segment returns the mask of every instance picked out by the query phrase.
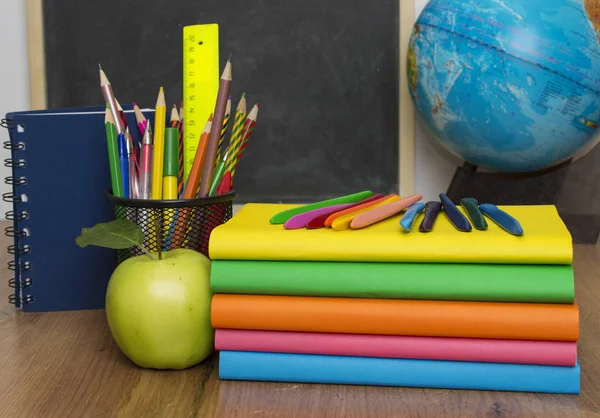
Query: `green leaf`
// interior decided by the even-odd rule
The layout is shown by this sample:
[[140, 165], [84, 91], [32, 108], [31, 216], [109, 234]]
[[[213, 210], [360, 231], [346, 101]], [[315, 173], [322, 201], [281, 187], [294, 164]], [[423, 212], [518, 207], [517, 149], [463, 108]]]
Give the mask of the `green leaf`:
[[82, 228], [81, 235], [76, 238], [77, 245], [83, 248], [89, 245], [104, 247], [114, 249], [125, 249], [134, 246], [143, 247], [144, 234], [141, 228], [135, 223], [131, 221], [118, 219], [110, 222], [98, 224], [91, 228]]

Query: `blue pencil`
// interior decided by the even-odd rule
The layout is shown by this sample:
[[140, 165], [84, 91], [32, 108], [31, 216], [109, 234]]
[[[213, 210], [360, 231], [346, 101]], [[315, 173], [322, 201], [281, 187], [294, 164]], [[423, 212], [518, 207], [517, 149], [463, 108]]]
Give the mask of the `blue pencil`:
[[129, 165], [127, 147], [126, 140], [124, 134], [118, 134], [118, 143], [120, 162], [121, 173], [123, 184], [123, 198], [130, 198], [129, 175]]

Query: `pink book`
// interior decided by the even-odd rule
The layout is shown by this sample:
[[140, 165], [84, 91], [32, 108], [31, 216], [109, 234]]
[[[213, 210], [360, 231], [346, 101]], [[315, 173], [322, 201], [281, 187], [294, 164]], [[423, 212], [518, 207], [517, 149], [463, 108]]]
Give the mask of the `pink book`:
[[221, 351], [239, 351], [329, 355], [459, 361], [549, 365], [562, 366], [575, 366], [577, 357], [577, 342], [512, 340], [430, 337], [346, 334], [300, 332], [264, 331], [225, 329], [217, 329], [215, 333], [215, 349]]

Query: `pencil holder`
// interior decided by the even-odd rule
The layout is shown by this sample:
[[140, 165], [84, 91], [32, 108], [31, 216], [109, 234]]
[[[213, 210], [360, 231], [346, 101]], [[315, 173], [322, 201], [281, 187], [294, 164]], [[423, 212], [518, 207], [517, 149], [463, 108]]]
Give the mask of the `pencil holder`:
[[[123, 198], [114, 196], [110, 191], [106, 193], [106, 198], [114, 207], [115, 218], [133, 221], [140, 227], [144, 234], [144, 247], [151, 252], [166, 251], [181, 248], [193, 249], [208, 257], [209, 241], [212, 230], [231, 219], [233, 211], [233, 200], [237, 193], [233, 190], [228, 193], [212, 197], [180, 200], [151, 200]], [[118, 264], [131, 257], [143, 254], [140, 248], [134, 247], [129, 249], [115, 250]]]

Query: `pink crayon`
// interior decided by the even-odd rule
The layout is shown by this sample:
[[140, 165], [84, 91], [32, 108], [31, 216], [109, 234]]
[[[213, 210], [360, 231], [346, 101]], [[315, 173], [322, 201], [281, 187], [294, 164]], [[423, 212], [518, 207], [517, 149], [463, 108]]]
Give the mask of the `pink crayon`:
[[306, 227], [307, 223], [314, 218], [326, 212], [342, 210], [352, 204], [340, 204], [338, 205], [328, 206], [324, 208], [317, 209], [307, 212], [296, 215], [289, 219], [284, 225], [284, 229], [297, 229]]

